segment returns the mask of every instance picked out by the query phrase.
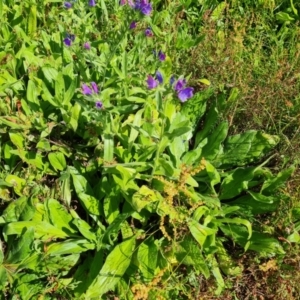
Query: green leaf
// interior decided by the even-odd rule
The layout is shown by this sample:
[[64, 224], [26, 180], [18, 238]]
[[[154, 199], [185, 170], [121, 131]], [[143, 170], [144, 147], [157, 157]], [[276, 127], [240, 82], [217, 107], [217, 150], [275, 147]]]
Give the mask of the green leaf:
[[[142, 114], [144, 113], [144, 109], [141, 109], [137, 112], [136, 113], [132, 125], [135, 126], [140, 127], [142, 123]], [[129, 148], [130, 149], [134, 141], [135, 141], [139, 134], [139, 132], [132, 127], [131, 130], [130, 135], [128, 140]]]
[[220, 200], [233, 198], [238, 195], [244, 190], [248, 190], [248, 186], [249, 182], [253, 179], [257, 168], [253, 167], [246, 167], [244, 168], [237, 168], [232, 172], [226, 176], [224, 180], [223, 180], [220, 188], [220, 192], [219, 196]]
[[93, 191], [91, 187], [87, 181], [84, 176], [78, 174], [78, 171], [74, 168], [69, 167], [71, 175], [72, 175], [73, 183], [75, 190], [83, 206], [88, 213], [96, 215], [100, 215], [99, 206], [99, 202], [93, 195]]
[[64, 155], [60, 152], [51, 152], [50, 154], [49, 152], [48, 158], [52, 167], [56, 170], [58, 170], [62, 171], [67, 167], [66, 162]]
[[244, 196], [243, 196], [235, 200], [230, 202], [230, 205], [236, 205], [242, 208], [244, 211], [248, 211], [254, 215], [266, 213], [275, 211], [278, 207], [280, 202], [280, 198], [279, 197], [275, 199], [272, 196], [273, 202], [268, 201], [264, 202], [260, 201], [259, 203], [249, 194]]
[[47, 211], [49, 215], [49, 219], [52, 225], [59, 229], [60, 229], [65, 232], [69, 235], [76, 233], [76, 230], [71, 226], [73, 218], [72, 217], [67, 211], [57, 200], [53, 199], [47, 199], [44, 204]]
[[134, 209], [139, 212], [147, 205], [152, 202], [155, 202], [161, 200], [162, 198], [159, 193], [147, 187], [148, 186], [143, 185], [137, 192], [133, 194], [132, 199], [132, 203], [131, 203]]
[[207, 138], [207, 142], [205, 146], [202, 149], [202, 155], [205, 159], [213, 161], [217, 155], [221, 152], [222, 154], [222, 147], [223, 149], [222, 142], [225, 140], [227, 136], [229, 127], [227, 122], [221, 122], [213, 131]]
[[42, 67], [42, 70], [44, 75], [47, 80], [51, 83], [56, 80], [56, 79], [58, 75], [58, 71], [54, 68], [50, 66], [46, 66]]
[[119, 208], [119, 207], [121, 200], [121, 193], [118, 188], [116, 188], [114, 187], [105, 197], [103, 203], [103, 209], [106, 220], [108, 224], [111, 224], [119, 214], [120, 213]]
[[5, 236], [18, 234], [16, 235], [21, 235], [24, 229], [24, 228], [28, 228], [32, 227], [34, 228], [35, 236], [36, 238], [40, 238], [43, 240], [45, 240], [53, 238], [65, 238], [68, 236], [65, 232], [46, 222], [22, 221], [18, 222], [13, 222], [6, 225], [3, 229], [3, 235]]
[[18, 133], [10, 132], [9, 133], [10, 139], [13, 144], [18, 148], [19, 148], [23, 149], [24, 147], [24, 139], [22, 135]]
[[279, 142], [279, 138], [276, 136], [272, 136], [262, 132], [250, 130], [242, 134], [235, 135], [227, 138], [224, 144], [224, 151], [218, 155], [214, 162], [215, 163], [228, 167], [237, 165], [241, 166], [251, 162], [255, 161], [271, 150]]
[[28, 35], [32, 36], [36, 33], [37, 27], [37, 6], [35, 5], [31, 5], [28, 19], [28, 28], [27, 26], [28, 31]]
[[19, 263], [24, 260], [24, 259], [30, 255], [33, 249], [32, 249], [34, 238], [34, 228], [32, 227], [25, 230], [17, 241], [13, 241], [13, 242], [8, 252], [8, 256], [6, 260], [6, 263], [11, 264], [15, 263], [13, 264]]
[[217, 250], [216, 255], [218, 262], [218, 264], [222, 271], [225, 275], [236, 276], [242, 273], [242, 268], [237, 266], [234, 262], [232, 258], [227, 252], [223, 245], [219, 240], [216, 244], [217, 246]]
[[[63, 106], [64, 105], [69, 105], [69, 104], [72, 99], [74, 95], [76, 90], [77, 84], [76, 80], [72, 79], [70, 79], [71, 81], [71, 83], [68, 88], [64, 94]], [[76, 102], [75, 105], [76, 107]]]
[[196, 221], [192, 219], [189, 219], [188, 222], [188, 226], [192, 235], [202, 248], [206, 240], [207, 236], [216, 234], [216, 230], [205, 226], [200, 224]]
[[210, 276], [210, 272], [207, 264], [204, 258], [201, 250], [199, 246], [196, 242], [192, 235], [188, 234], [189, 235], [186, 235], [181, 243], [177, 245], [175, 254], [178, 261], [183, 264], [192, 266], [203, 275], [207, 280]]
[[22, 179], [15, 175], [8, 175], [7, 177], [6, 175], [5, 181], [13, 186], [14, 190], [17, 195], [22, 196], [23, 194], [23, 192], [22, 192], [25, 187], [26, 183], [26, 180]]
[[76, 131], [78, 126], [78, 121], [80, 116], [81, 106], [76, 102], [74, 106], [71, 108], [71, 112], [70, 117], [68, 121], [68, 122], [73, 130]]
[[6, 269], [3, 265], [0, 265], [0, 288], [2, 289], [6, 288], [5, 287], [8, 283], [8, 277]]
[[96, 242], [96, 236], [89, 224], [83, 220], [79, 218], [75, 218], [74, 220], [73, 218], [72, 224], [74, 224], [78, 229], [81, 234], [88, 240], [94, 242]]
[[235, 224], [231, 224], [227, 225], [223, 224], [219, 226], [222, 231], [228, 236], [233, 238], [233, 240], [243, 247], [247, 247], [247, 249], [256, 251], [263, 255], [267, 256], [268, 255], [283, 254], [285, 253], [283, 249], [278, 240], [266, 234], [254, 231], [250, 240], [247, 239], [248, 233], [245, 227]]
[[274, 193], [274, 191], [280, 188], [287, 180], [292, 174], [296, 168], [293, 166], [289, 168], [280, 172], [273, 178], [271, 178], [265, 181], [264, 182], [261, 189], [261, 193], [265, 194], [269, 194]]
[[[200, 142], [204, 140], [208, 135], [212, 129], [213, 129], [219, 118], [219, 110], [223, 109], [225, 105], [225, 97], [224, 95], [220, 95], [217, 99], [217, 101], [213, 102], [212, 105], [208, 111], [205, 119], [203, 128], [198, 132], [197, 131], [194, 148], [198, 148]], [[207, 91], [208, 95], [206, 96], [210, 97], [213, 93], [213, 89], [208, 89]], [[197, 115], [193, 117], [196, 118], [197, 122], [196, 121], [195, 127], [198, 123], [200, 118], [197, 117]], [[203, 114], [205, 112], [205, 108], [204, 110]]]
[[158, 248], [153, 237], [152, 237], [148, 239], [147, 239], [143, 242], [139, 246], [137, 253], [138, 266], [143, 275], [145, 280], [147, 281], [152, 279], [153, 278], [155, 274], [155, 270], [157, 266], [158, 250]]
[[58, 74], [55, 83], [55, 96], [60, 102], [60, 106], [61, 108], [64, 103], [63, 100], [64, 102], [65, 87], [63, 73], [61, 72], [59, 73]]
[[61, 242], [54, 242], [48, 245], [47, 246], [46, 254], [57, 255], [76, 254], [84, 252], [95, 249], [95, 243], [91, 243], [84, 239], [68, 239], [68, 240]]
[[104, 139], [104, 156], [103, 158], [105, 162], [112, 162], [114, 157], [114, 141], [112, 135], [108, 134], [105, 134]]
[[121, 243], [114, 248], [107, 257], [103, 266], [99, 274], [89, 287], [85, 295], [86, 298], [91, 299], [95, 298], [99, 299], [103, 294], [115, 288], [115, 287], [118, 282], [122, 277], [126, 271], [129, 266], [131, 261], [131, 257], [135, 246], [135, 241], [136, 237], [135, 236], [130, 239]]
[[248, 232], [248, 239], [250, 239], [252, 235], [252, 226], [250, 222], [248, 220], [239, 218], [230, 218], [232, 219], [226, 218], [220, 218], [222, 219], [218, 219], [214, 222], [217, 222], [219, 224], [225, 223], [234, 224], [243, 225], [247, 228]]

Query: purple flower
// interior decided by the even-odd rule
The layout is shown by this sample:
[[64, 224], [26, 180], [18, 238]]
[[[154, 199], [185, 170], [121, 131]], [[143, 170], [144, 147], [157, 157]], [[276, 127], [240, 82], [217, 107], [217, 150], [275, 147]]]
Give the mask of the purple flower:
[[172, 87], [175, 81], [175, 77], [173, 74], [170, 78], [170, 84]]
[[174, 89], [178, 92], [184, 88], [185, 88], [186, 84], [186, 80], [184, 79], [178, 79], [178, 80], [175, 85]]
[[97, 109], [101, 109], [103, 107], [103, 103], [100, 101], [96, 101], [95, 106]]
[[177, 95], [181, 102], [185, 102], [186, 101], [190, 98], [193, 97], [193, 93], [194, 89], [191, 87], [186, 87], [188, 88], [181, 89], [178, 93]]
[[129, 27], [131, 29], [132, 29], [136, 28], [137, 24], [136, 25], [136, 21], [135, 21], [131, 22], [131, 23]]
[[90, 48], [90, 44], [91, 43], [87, 42], [86, 43], [85, 42], [83, 46], [86, 50], [90, 50], [91, 46]]
[[149, 3], [142, 5], [141, 9], [139, 10], [145, 15], [150, 15], [152, 11], [152, 5]]
[[93, 7], [97, 5], [96, 4], [95, 0], [90, 0], [89, 2], [89, 6]]
[[163, 82], [163, 77], [160, 71], [157, 71], [156, 74], [156, 78], [161, 85]]
[[148, 27], [145, 31], [145, 35], [148, 37], [152, 37], [153, 35], [152, 31], [150, 27]]
[[133, 1], [132, 0], [128, 0], [128, 5], [132, 7], [136, 6], [135, 5]]
[[166, 59], [166, 55], [160, 50], [158, 53], [158, 57], [160, 61], [164, 61]]
[[135, 9], [140, 11], [142, 14], [146, 15], [150, 15], [152, 11], [152, 6], [149, 2], [148, 0], [137, 0], [134, 6]]
[[82, 93], [85, 95], [92, 95], [92, 93], [93, 93], [91, 88], [87, 85], [86, 84], [82, 84]]
[[120, 0], [120, 5], [125, 5], [127, 1], [125, 0]]
[[63, 40], [64, 44], [68, 47], [70, 47], [72, 43], [71, 39], [68, 37]]
[[95, 82], [91, 82], [92, 90], [93, 88], [94, 93], [98, 94], [98, 87], [96, 83]]
[[157, 87], [158, 83], [152, 76], [148, 75], [147, 81], [148, 89], [153, 89]]
[[68, 2], [64, 2], [64, 6], [67, 10], [68, 9], [72, 8], [72, 3]]

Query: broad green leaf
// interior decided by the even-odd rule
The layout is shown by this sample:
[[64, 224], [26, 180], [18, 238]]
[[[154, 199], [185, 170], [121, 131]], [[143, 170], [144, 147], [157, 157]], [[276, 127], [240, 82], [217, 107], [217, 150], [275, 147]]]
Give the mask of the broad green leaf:
[[241, 166], [251, 162], [255, 161], [271, 150], [279, 142], [279, 138], [276, 136], [272, 136], [262, 132], [250, 130], [242, 134], [231, 136], [227, 138], [224, 144], [224, 151], [217, 156], [214, 163], [228, 167], [233, 166]]
[[220, 193], [219, 196], [220, 200], [233, 198], [238, 195], [244, 190], [248, 190], [248, 185], [249, 183], [253, 178], [257, 169], [258, 168], [252, 167], [246, 167], [244, 168], [237, 168], [232, 172], [229, 173], [222, 182], [220, 189]]
[[196, 242], [192, 235], [188, 234], [184, 238], [182, 242], [176, 246], [176, 250], [175, 254], [179, 263], [183, 263], [183, 264], [192, 266], [203, 275], [207, 280], [210, 276], [210, 272], [207, 264], [203, 256], [201, 249], [197, 243]]
[[22, 233], [20, 237], [17, 241], [13, 241], [13, 242], [9, 248], [8, 255], [8, 256], [5, 262], [10, 264], [13, 263], [19, 263], [25, 259], [26, 257], [30, 255], [33, 249], [34, 233], [34, 229], [35, 228], [31, 227], [27, 229], [26, 230], [26, 231]]
[[239, 218], [230, 218], [232, 219], [226, 218], [221, 218], [214, 221], [218, 223], [219, 224], [225, 223], [234, 224], [243, 225], [247, 228], [248, 232], [248, 239], [250, 239], [252, 235], [252, 227], [251, 223], [248, 220]]
[[[63, 103], [65, 105], [69, 105], [69, 104], [72, 99], [74, 95], [76, 90], [77, 84], [76, 80], [72, 80], [71, 78], [71, 83], [70, 85], [64, 94], [64, 98]], [[76, 102], [75, 105], [76, 107]]]
[[[21, 220], [22, 221], [26, 221], [31, 220], [36, 210], [33, 201], [24, 196], [23, 196], [13, 202], [10, 203], [3, 212], [2, 214], [2, 218], [4, 219], [6, 223], [13, 222]], [[12, 176], [14, 175], [10, 175], [8, 176]]]
[[145, 280], [147, 281], [152, 279], [153, 278], [155, 274], [155, 270], [157, 266], [158, 248], [152, 236], [151, 238], [147, 239], [139, 245], [137, 253], [138, 266], [143, 275]]
[[24, 147], [24, 139], [22, 135], [18, 133], [10, 132], [9, 133], [10, 139], [13, 144], [18, 148], [19, 148], [23, 149]]
[[269, 194], [274, 193], [275, 190], [280, 188], [287, 180], [291, 175], [294, 172], [295, 168], [294, 166], [280, 172], [273, 178], [271, 178], [267, 180], [265, 180], [262, 186], [261, 191], [262, 194]]
[[8, 277], [6, 269], [3, 265], [0, 265], [0, 288], [3, 289], [4, 289], [7, 284], [8, 284], [8, 280], [7, 279]]
[[107, 163], [112, 162], [114, 157], [114, 141], [112, 135], [108, 134], [105, 134], [104, 139], [104, 161]]
[[29, 104], [35, 104], [35, 105], [31, 107], [34, 107], [38, 105], [39, 107], [39, 102], [37, 98], [38, 97], [37, 88], [37, 87], [33, 80], [29, 80], [27, 86], [27, 88], [26, 97], [29, 102]]
[[6, 225], [3, 229], [3, 234], [4, 236], [11, 235], [21, 235], [24, 229], [24, 228], [28, 228], [32, 227], [34, 228], [35, 236], [36, 238], [40, 238], [43, 240], [45, 240], [53, 238], [64, 238], [68, 237], [68, 234], [52, 225], [46, 222], [22, 221], [18, 222], [13, 222]]
[[44, 165], [43, 161], [43, 157], [40, 153], [32, 151], [27, 151], [20, 149], [16, 150], [10, 150], [11, 154], [18, 155], [22, 160], [28, 164], [37, 168], [40, 170], [44, 170], [45, 165]]
[[110, 192], [110, 193], [105, 196], [103, 202], [103, 209], [106, 220], [108, 224], [111, 224], [120, 213], [120, 209], [119, 207], [121, 200], [122, 197], [121, 193], [118, 188], [113, 188]]
[[251, 192], [253, 191], [248, 191], [248, 192], [252, 197], [255, 200], [259, 202], [263, 202], [265, 203], [272, 204], [274, 202], [274, 198], [271, 196], [267, 196], [260, 194], [262, 193]]
[[[176, 164], [176, 167], [179, 167], [182, 162], [181, 158], [184, 153], [186, 153], [185, 157], [186, 156], [188, 155], [186, 154], [190, 152], [186, 152], [188, 147], [187, 143], [184, 142], [182, 138], [183, 137], [175, 137], [172, 141], [169, 146], [169, 149], [171, 153], [175, 160], [174, 164]], [[183, 159], [184, 161], [184, 158]]]
[[76, 192], [83, 206], [89, 214], [100, 215], [99, 206], [99, 202], [93, 195], [93, 191], [87, 180], [86, 180], [84, 176], [78, 174], [78, 171], [74, 168], [70, 168], [71, 176], [72, 174], [73, 184]]
[[74, 254], [78, 254], [86, 251], [95, 249], [95, 243], [91, 243], [88, 241], [84, 239], [68, 239], [68, 240], [61, 242], [54, 242], [47, 246], [46, 254], [57, 255]]
[[216, 288], [215, 293], [216, 295], [220, 295], [222, 291], [223, 291], [225, 287], [225, 283], [220, 271], [220, 269], [218, 263], [215, 258], [214, 256], [211, 260], [212, 260], [212, 272], [217, 282], [217, 290]]
[[235, 200], [230, 202], [230, 206], [231, 205], [235, 206], [236, 205], [242, 208], [243, 210], [248, 211], [254, 215], [261, 214], [262, 214], [275, 211], [279, 206], [280, 202], [280, 197], [275, 198], [273, 197], [272, 196], [273, 202], [268, 201], [266, 202], [259, 202], [253, 198], [250, 194], [243, 196]]
[[48, 213], [51, 224], [57, 228], [60, 229], [65, 232], [69, 235], [76, 233], [76, 230], [71, 226], [73, 218], [72, 218], [71, 214], [67, 212], [67, 211], [57, 200], [53, 199], [47, 199], [45, 202], [45, 207]]
[[89, 224], [85, 221], [79, 218], [74, 218], [72, 222], [72, 224], [74, 224], [82, 235], [88, 240], [91, 241], [96, 242], [96, 236]]
[[226, 139], [228, 132], [229, 127], [227, 122], [223, 122], [215, 128], [211, 134], [207, 137], [207, 141], [206, 145], [202, 148], [202, 154], [201, 154], [205, 159], [213, 161], [218, 154], [223, 152], [222, 149], [223, 148], [222, 144], [225, 139]]
[[268, 255], [283, 254], [285, 253], [279, 241], [267, 234], [261, 233], [254, 231], [250, 240], [248, 238], [248, 233], [246, 227], [235, 224], [229, 224], [227, 225], [223, 224], [219, 226], [222, 231], [228, 236], [232, 238], [236, 242], [243, 247], [247, 246], [248, 250], [253, 250], [260, 253], [262, 255], [266, 256]]
[[5, 181], [13, 186], [15, 193], [21, 196], [23, 195], [22, 190], [25, 188], [26, 182], [27, 181], [22, 178], [17, 177], [19, 176], [13, 175], [8, 175], [7, 177], [6, 175]]
[[199, 244], [202, 248], [203, 246], [207, 236], [216, 234], [216, 230], [202, 225], [200, 224], [196, 221], [192, 219], [188, 220], [188, 226], [190, 231], [192, 235]]
[[64, 99], [65, 89], [64, 78], [62, 72], [59, 72], [56, 79], [55, 84], [55, 97], [60, 101], [60, 105], [61, 107], [64, 103], [63, 104]]
[[[142, 109], [137, 112], [136, 113], [134, 117], [133, 124], [135, 126], [140, 127], [142, 123], [142, 114], [144, 113], [144, 109]], [[130, 135], [128, 140], [129, 148], [131, 148], [132, 143], [135, 141], [139, 134], [139, 132], [132, 127], [131, 130]]]
[[68, 122], [71, 126], [71, 128], [75, 131], [77, 130], [79, 117], [80, 117], [81, 108], [80, 104], [76, 102], [74, 106], [71, 108], [71, 112], [70, 117]]
[[44, 75], [47, 80], [51, 83], [56, 80], [57, 76], [58, 76], [58, 72], [54, 67], [48, 66], [44, 66], [43, 68], [42, 66], [42, 70]]
[[[225, 105], [225, 101], [226, 99], [224, 95], [220, 95], [212, 104], [206, 115], [203, 128], [198, 132], [197, 131], [194, 148], [198, 148], [199, 145], [201, 141], [202, 141], [207, 137], [208, 137], [209, 132], [213, 129], [217, 122], [219, 117], [219, 109], [221, 112]], [[213, 89], [207, 89], [208, 97], [210, 97], [213, 93]], [[195, 126], [198, 124], [199, 120], [197, 116], [198, 115], [194, 116], [198, 121], [196, 122]], [[205, 111], [204, 109], [203, 114]]]
[[52, 152], [48, 154], [48, 158], [52, 167], [56, 170], [58, 170], [63, 171], [66, 167], [66, 161], [64, 155], [60, 152]]
[[128, 217], [130, 217], [133, 212], [132, 210], [131, 212], [125, 213], [123, 213], [117, 216], [114, 220], [107, 228], [102, 238], [103, 240], [103, 241], [107, 242], [109, 241], [111, 236], [117, 234], [119, 231], [122, 225]]
[[114, 248], [107, 257], [101, 270], [99, 274], [89, 287], [85, 295], [86, 298], [91, 299], [95, 298], [99, 299], [103, 294], [111, 290], [113, 290], [120, 279], [124, 274], [129, 266], [131, 261], [131, 257], [135, 246], [135, 241], [136, 237], [134, 237], [121, 243]]
[[162, 196], [157, 192], [151, 189], [144, 185], [137, 191], [137, 192], [133, 194], [132, 199], [132, 203], [131, 203], [134, 209], [139, 212], [147, 205], [152, 202], [154, 202], [158, 201], [162, 199]]
[[213, 189], [216, 184], [220, 183], [221, 179], [219, 174], [218, 172], [212, 164], [207, 161], [205, 163], [205, 167], [208, 175], [210, 179], [210, 184]]

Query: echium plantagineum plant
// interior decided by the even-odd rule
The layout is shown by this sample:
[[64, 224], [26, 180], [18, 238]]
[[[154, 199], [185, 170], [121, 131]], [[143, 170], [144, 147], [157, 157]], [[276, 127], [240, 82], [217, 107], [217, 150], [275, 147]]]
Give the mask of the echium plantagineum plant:
[[274, 193], [292, 172], [293, 167], [274, 176], [262, 159], [278, 142], [278, 137], [251, 130], [228, 137], [229, 124], [218, 117], [226, 105], [225, 95], [220, 93], [206, 110], [206, 101], [214, 95], [212, 88], [199, 92], [190, 85], [193, 81], [172, 69], [170, 44], [162, 44], [157, 35], [159, 25], [154, 5], [149, 1], [121, 1], [118, 9], [107, 1], [87, 1], [70, 1], [53, 9], [64, 21], [58, 24], [59, 32], [49, 36], [42, 34], [53, 42], [46, 53], [52, 53], [50, 58], [43, 57], [39, 71], [30, 75], [22, 104], [17, 119], [0, 117], [1, 124], [6, 128], [4, 147], [0, 150], [7, 170], [16, 170], [6, 177], [4, 187], [11, 190], [12, 198], [2, 216], [3, 235], [9, 254], [3, 256], [3, 265], [17, 266], [8, 271], [4, 267], [2, 272], [7, 293], [26, 299], [45, 294], [45, 280], [53, 296], [77, 299], [105, 299], [115, 293], [116, 297], [132, 299], [142, 294], [145, 299], [177, 297], [168, 286], [169, 278], [175, 279], [180, 265], [186, 265], [189, 272], [208, 278], [213, 275], [217, 283], [217, 295], [225, 288], [222, 274], [233, 276], [241, 273], [241, 267], [235, 265], [223, 244], [231, 240], [245, 249], [257, 251], [262, 255], [272, 256], [285, 253], [279, 242], [250, 223], [248, 217], [274, 210], [282, 197]]

